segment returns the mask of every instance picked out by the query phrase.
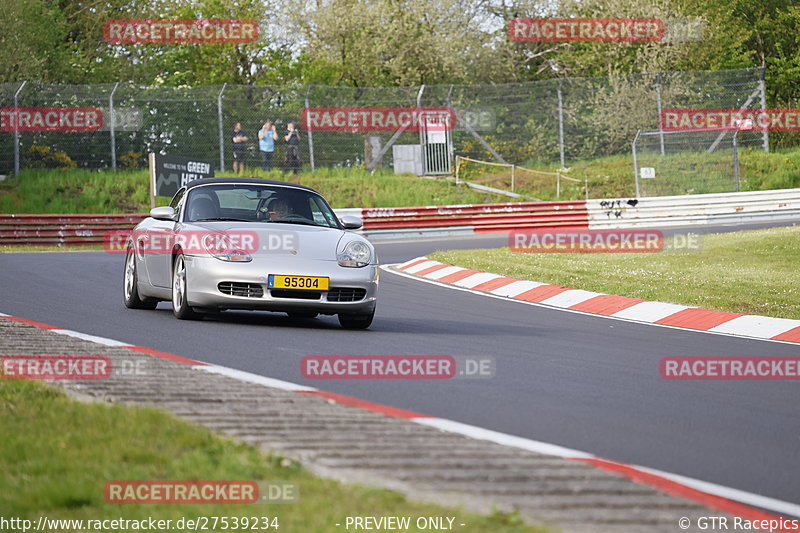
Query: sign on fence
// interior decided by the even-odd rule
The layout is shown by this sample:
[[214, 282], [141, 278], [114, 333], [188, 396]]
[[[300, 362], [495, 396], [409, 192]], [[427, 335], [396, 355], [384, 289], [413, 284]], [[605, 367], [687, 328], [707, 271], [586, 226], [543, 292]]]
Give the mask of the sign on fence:
[[155, 208], [155, 196], [161, 196], [172, 197], [178, 190], [182, 186], [193, 180], [214, 177], [214, 168], [213, 163], [201, 159], [170, 155], [165, 155], [149, 153], [149, 163], [151, 190], [151, 206]]

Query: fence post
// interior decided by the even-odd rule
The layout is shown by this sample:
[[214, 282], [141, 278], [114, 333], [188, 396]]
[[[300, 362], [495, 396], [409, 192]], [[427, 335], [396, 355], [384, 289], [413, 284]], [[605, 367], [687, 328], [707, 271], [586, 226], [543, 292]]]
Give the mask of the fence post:
[[513, 163], [511, 166], [511, 191], [514, 192], [515, 190], [515, 166]]
[[[763, 76], [764, 70], [762, 67], [759, 82], [760, 96], [761, 108], [766, 110], [766, 91], [765, 82]], [[764, 128], [762, 131], [762, 144], [765, 152], [769, 152], [769, 141], [768, 128]]]
[[736, 192], [740, 192], [740, 174], [738, 154], [738, 147], [737, 136], [739, 132], [738, 130], [734, 132], [732, 140], [733, 154], [734, 172], [734, 176], [736, 184]]
[[562, 80], [560, 79], [557, 87], [558, 105], [559, 133], [559, 147], [561, 168], [565, 168], [564, 139], [563, 103], [562, 86]]
[[[418, 127], [421, 148], [422, 164], [423, 175], [428, 175], [427, 146], [427, 128], [422, 126], [421, 118]], [[417, 95], [416, 104], [417, 112], [419, 115], [419, 110], [421, 107], [421, 103], [426, 84], [421, 84]], [[395, 137], [391, 138], [395, 140]]]
[[588, 201], [589, 199], [588, 178], [584, 180], [585, 186], [585, 200]]
[[634, 168], [635, 179], [636, 189], [636, 196], [637, 198], [641, 197], [640, 192], [639, 173], [637, 155], [637, 150], [636, 145], [641, 132], [641, 130], [637, 130], [637, 134], [636, 134], [632, 143], [632, 152]]
[[19, 133], [18, 129], [19, 125], [18, 100], [18, 96], [28, 81], [23, 81], [16, 92], [14, 96], [15, 123], [14, 130], [14, 169], [15, 177], [19, 175], [20, 170], [19, 143]]
[[[308, 142], [309, 150], [309, 159], [312, 173], [315, 171], [315, 161], [312, 128], [308, 128], [307, 133]], [[308, 85], [305, 97], [305, 102], [306, 124], [310, 126], [310, 122], [308, 119], [309, 97], [309, 93], [312, 85]]]
[[218, 95], [217, 101], [218, 105], [218, 117], [219, 139], [220, 172], [225, 172], [224, 147], [223, 115], [222, 100], [222, 95], [228, 83], [224, 83]]
[[118, 81], [114, 86], [109, 97], [110, 125], [110, 134], [111, 152], [112, 168], [115, 172], [117, 169], [116, 154], [115, 131], [115, 121], [116, 123], [113, 97], [118, 87], [119, 83]]
[[656, 82], [657, 100], [658, 116], [660, 139], [660, 151], [662, 156], [665, 156], [664, 137], [662, 127], [662, 107], [661, 84], [661, 70], [657, 74]]

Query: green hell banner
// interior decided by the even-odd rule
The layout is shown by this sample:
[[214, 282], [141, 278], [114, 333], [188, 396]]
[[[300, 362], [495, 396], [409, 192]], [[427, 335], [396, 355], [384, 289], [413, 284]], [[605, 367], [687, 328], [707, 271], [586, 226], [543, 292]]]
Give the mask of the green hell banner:
[[179, 188], [194, 180], [214, 177], [214, 167], [212, 162], [200, 159], [171, 155], [154, 154], [149, 155], [150, 180], [151, 186], [151, 205], [155, 207], [155, 196], [173, 197]]

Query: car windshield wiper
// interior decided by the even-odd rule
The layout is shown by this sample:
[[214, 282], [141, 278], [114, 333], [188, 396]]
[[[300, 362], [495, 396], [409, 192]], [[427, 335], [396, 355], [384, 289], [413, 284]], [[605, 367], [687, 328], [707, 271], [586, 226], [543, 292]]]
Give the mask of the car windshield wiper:
[[227, 221], [248, 222], [252, 222], [251, 220], [235, 218], [225, 217], [213, 217], [211, 218], [196, 219], [189, 222], [197, 222], [220, 221]]

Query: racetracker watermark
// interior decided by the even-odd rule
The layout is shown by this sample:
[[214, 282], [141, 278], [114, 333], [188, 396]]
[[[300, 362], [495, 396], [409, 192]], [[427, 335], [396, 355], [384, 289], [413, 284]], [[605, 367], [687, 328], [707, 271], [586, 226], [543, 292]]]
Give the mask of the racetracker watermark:
[[232, 481], [210, 480], [186, 480], [170, 481], [148, 480], [138, 481], [125, 480], [106, 482], [104, 489], [105, 502], [113, 504], [253, 504], [294, 503], [299, 497], [299, 491], [296, 483], [285, 481], [252, 481], [244, 480]]
[[538, 230], [510, 232], [508, 237], [509, 249], [517, 253], [655, 253], [669, 251], [695, 251], [700, 249], [702, 244], [701, 236], [696, 234], [676, 234], [666, 238], [661, 230], [644, 229], [640, 230], [611, 229], [606, 230], [575, 229], [577, 230]]
[[518, 42], [658, 42], [664, 38], [664, 23], [660, 19], [650, 18], [516, 18], [509, 21], [508, 28], [509, 39]]
[[668, 380], [800, 380], [800, 357], [666, 357], [660, 360], [660, 373], [662, 378]]
[[328, 108], [306, 108], [302, 110], [300, 119], [302, 128], [308, 131], [344, 131], [348, 132], [371, 131], [396, 131], [402, 129], [406, 131], [449, 131], [453, 129], [456, 123], [456, 112], [451, 108], [415, 108], [393, 107], [330, 107]]
[[105, 356], [66, 355], [46, 356], [17, 356], [0, 356], [0, 379], [103, 379], [112, 376], [112, 364], [110, 358]]
[[0, 108], [0, 131], [97, 131], [103, 126], [103, 111], [95, 107], [68, 108], [46, 107], [12, 108]]
[[461, 108], [455, 107], [454, 111], [457, 117], [456, 130], [471, 131], [469, 130], [480, 131], [495, 131], [497, 122], [495, 110], [488, 108]]
[[800, 108], [750, 109], [706, 109], [684, 108], [670, 108], [662, 110], [660, 119], [662, 131], [727, 131], [746, 130], [778, 132], [800, 132]]
[[121, 19], [105, 21], [103, 29], [105, 40], [110, 43], [128, 44], [133, 43], [251, 43], [257, 41], [259, 36], [259, 28], [258, 23], [252, 20], [221, 20], [217, 19], [185, 20], [122, 19]]
[[149, 230], [136, 230], [131, 232], [121, 231], [109, 231], [104, 236], [104, 249], [107, 253], [118, 254], [125, 254], [130, 246], [135, 246], [136, 252], [141, 255], [157, 255], [177, 253], [178, 250], [187, 255], [213, 255], [234, 253], [251, 254], [259, 252], [268, 253], [296, 252], [299, 245], [299, 235], [294, 231], [275, 230], [267, 234], [245, 230], [213, 231], [184, 231], [180, 232]]
[[465, 378], [490, 378], [495, 376], [495, 361], [493, 357], [434, 355], [412, 356], [374, 356], [370, 355], [350, 356], [326, 355], [328, 356], [306, 356], [301, 361], [301, 373], [305, 379], [442, 379]]

